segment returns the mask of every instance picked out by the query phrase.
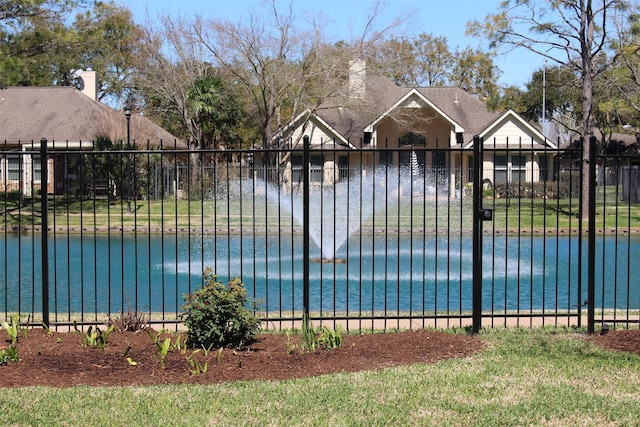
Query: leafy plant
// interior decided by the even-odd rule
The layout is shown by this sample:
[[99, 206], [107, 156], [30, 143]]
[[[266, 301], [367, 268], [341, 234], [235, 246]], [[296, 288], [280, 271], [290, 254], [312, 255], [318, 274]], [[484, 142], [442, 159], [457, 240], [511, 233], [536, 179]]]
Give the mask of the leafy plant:
[[306, 315], [302, 318], [302, 334], [301, 332], [302, 339], [301, 346], [304, 350], [311, 351], [315, 351], [318, 343], [316, 334], [311, 323]]
[[188, 339], [189, 338], [185, 335], [178, 334], [173, 344], [172, 345], [173, 350], [180, 351], [184, 353], [186, 353]]
[[93, 326], [89, 326], [87, 331], [83, 337], [82, 343], [84, 346], [95, 347], [99, 348], [103, 351], [107, 344], [110, 335], [114, 330], [114, 325], [108, 327], [105, 331], [102, 331], [97, 325], [94, 330]]
[[185, 295], [186, 302], [182, 305], [183, 312], [181, 316], [188, 331], [188, 343], [193, 348], [212, 348], [229, 347], [240, 348], [251, 342], [259, 330], [260, 321], [254, 313], [257, 306], [256, 301], [248, 297], [243, 282], [238, 278], [232, 279], [226, 286], [221, 282], [216, 280], [216, 276], [208, 268], [203, 275], [203, 286], [192, 294]]
[[43, 329], [46, 331], [47, 335], [47, 337], [51, 337], [52, 336], [54, 332], [48, 325], [43, 322], [42, 325]]
[[106, 323], [107, 326], [114, 326], [115, 330], [119, 332], [129, 331], [136, 332], [147, 330], [151, 314], [143, 312], [133, 311], [129, 308], [126, 312], [122, 312], [113, 319], [110, 315]]
[[18, 350], [16, 346], [12, 345], [7, 348], [0, 348], [0, 366], [6, 364], [11, 361], [18, 361], [19, 359]]
[[167, 338], [161, 342], [157, 347], [160, 355], [161, 363], [162, 367], [164, 368], [166, 363], [166, 359], [170, 349], [171, 342], [171, 338]]
[[[333, 330], [324, 325], [321, 329], [314, 329], [312, 324], [308, 320], [308, 318], [304, 315], [302, 323], [302, 333], [301, 346], [303, 349], [311, 352], [317, 349], [331, 350], [340, 347], [342, 343], [342, 338], [343, 330], [341, 325], [338, 325], [337, 329]], [[286, 346], [290, 346], [288, 342]], [[296, 348], [292, 348], [292, 351]]]
[[20, 316], [16, 313], [9, 316], [9, 322], [5, 321], [0, 322], [0, 326], [6, 331], [12, 344], [16, 344], [18, 340], [18, 335], [22, 333], [22, 336], [26, 338], [28, 334], [28, 330], [26, 327], [22, 327], [20, 323]]
[[337, 329], [333, 330], [325, 326], [324, 325], [318, 337], [318, 343], [320, 347], [329, 350], [341, 347], [342, 341], [342, 326], [338, 325]]
[[286, 353], [288, 354], [292, 354], [295, 350], [299, 348], [299, 347], [298, 343], [291, 338], [289, 331], [287, 331], [286, 334], [287, 339], [285, 343]]
[[127, 346], [122, 355], [123, 357], [127, 357], [129, 353], [132, 348], [129, 341], [126, 341]]
[[166, 363], [166, 359], [171, 347], [172, 338], [171, 335], [162, 339], [161, 338], [167, 331], [163, 329], [154, 335], [149, 329], [148, 332], [149, 336], [151, 337], [155, 345], [157, 350], [160, 357], [162, 367], [164, 368]]
[[206, 373], [208, 366], [208, 361], [205, 354], [205, 361], [201, 362], [195, 355], [201, 350], [197, 349], [191, 353], [191, 354], [187, 359], [190, 366], [190, 375], [194, 375]]

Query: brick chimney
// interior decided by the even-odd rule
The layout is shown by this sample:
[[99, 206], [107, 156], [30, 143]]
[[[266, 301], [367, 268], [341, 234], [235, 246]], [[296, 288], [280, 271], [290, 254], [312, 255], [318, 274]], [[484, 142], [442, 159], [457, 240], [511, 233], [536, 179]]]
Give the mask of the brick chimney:
[[350, 61], [349, 66], [349, 96], [352, 98], [359, 98], [361, 99], [365, 97], [366, 77], [365, 60], [361, 59]]
[[87, 70], [81, 70], [79, 77], [82, 82], [82, 87], [81, 91], [87, 96], [96, 102], [98, 99], [98, 91], [97, 72], [92, 70], [91, 68], [87, 68]]

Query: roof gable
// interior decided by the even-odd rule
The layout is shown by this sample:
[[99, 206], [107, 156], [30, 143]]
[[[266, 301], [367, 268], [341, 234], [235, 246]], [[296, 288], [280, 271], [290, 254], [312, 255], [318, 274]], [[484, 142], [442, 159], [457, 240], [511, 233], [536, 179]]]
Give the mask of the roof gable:
[[455, 132], [464, 132], [464, 128], [458, 123], [427, 98], [418, 89], [413, 88], [392, 105], [372, 122], [363, 129], [367, 132], [371, 132], [380, 121], [389, 116], [398, 108], [414, 109], [420, 109], [429, 107], [441, 116], [455, 128]]
[[274, 136], [274, 139], [281, 138], [286, 138], [290, 137], [296, 139], [298, 138], [302, 139], [302, 135], [296, 135], [296, 132], [306, 131], [306, 130], [310, 124], [312, 128], [318, 128], [325, 134], [335, 143], [353, 148], [355, 147], [341, 134], [321, 117], [318, 114], [311, 112], [308, 108], [295, 118]]
[[[477, 134], [484, 139], [484, 145], [490, 144], [504, 146], [522, 146], [524, 141], [527, 148], [557, 148], [556, 144], [544, 137], [542, 133], [526, 121], [511, 109], [503, 113], [481, 131]], [[473, 148], [473, 139], [464, 145], [464, 148]]]

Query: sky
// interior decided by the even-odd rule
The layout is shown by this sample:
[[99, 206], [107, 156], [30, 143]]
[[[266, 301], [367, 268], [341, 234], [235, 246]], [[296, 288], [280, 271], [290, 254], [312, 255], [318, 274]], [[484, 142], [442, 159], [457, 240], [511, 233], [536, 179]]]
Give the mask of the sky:
[[[498, 11], [501, 0], [383, 0], [377, 22], [380, 27], [391, 22], [397, 17], [402, 16], [409, 17], [402, 31], [409, 36], [424, 33], [447, 37], [450, 50], [462, 49], [468, 46], [488, 50], [487, 44], [484, 40], [465, 36], [466, 22], [475, 19], [482, 21], [486, 15]], [[141, 24], [160, 15], [168, 15], [187, 18], [198, 15], [206, 19], [220, 19], [238, 23], [247, 17], [250, 11], [261, 11], [265, 6], [264, 0], [115, 0], [115, 3], [130, 9], [136, 22]], [[292, 0], [293, 10], [296, 23], [301, 26], [308, 22], [308, 16], [323, 13], [328, 39], [332, 40], [349, 39], [351, 34], [356, 34], [362, 30], [375, 2], [374, 0]], [[529, 81], [533, 72], [543, 67], [543, 59], [525, 50], [500, 55], [494, 59], [495, 64], [501, 69], [502, 73], [499, 84], [521, 87]], [[276, 0], [277, 7], [285, 11], [289, 4], [288, 0]]]

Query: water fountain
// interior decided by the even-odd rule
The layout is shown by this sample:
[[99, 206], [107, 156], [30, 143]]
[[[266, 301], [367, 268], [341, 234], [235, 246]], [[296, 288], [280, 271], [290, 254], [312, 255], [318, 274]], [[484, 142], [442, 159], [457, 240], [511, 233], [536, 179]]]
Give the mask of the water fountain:
[[[363, 224], [371, 220], [377, 212], [382, 212], [390, 206], [411, 203], [410, 196], [418, 190], [436, 197], [436, 188], [448, 189], [446, 183], [436, 183], [436, 177], [423, 177], [412, 166], [401, 170], [380, 168], [374, 171], [366, 170], [349, 178], [327, 185], [316, 184], [311, 186], [309, 195], [310, 221], [309, 228], [310, 238], [320, 250], [322, 256], [311, 260], [320, 263], [345, 263], [345, 258], [336, 258], [336, 253], [354, 233], [358, 232]], [[257, 184], [249, 183], [254, 187], [265, 187], [269, 200], [288, 210], [295, 222], [302, 225], [304, 208], [301, 190], [296, 188], [284, 191], [271, 184], [261, 182]]]

